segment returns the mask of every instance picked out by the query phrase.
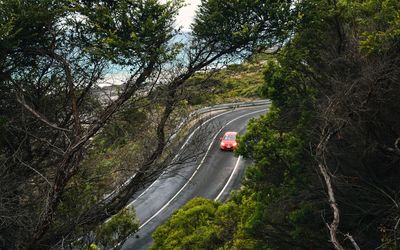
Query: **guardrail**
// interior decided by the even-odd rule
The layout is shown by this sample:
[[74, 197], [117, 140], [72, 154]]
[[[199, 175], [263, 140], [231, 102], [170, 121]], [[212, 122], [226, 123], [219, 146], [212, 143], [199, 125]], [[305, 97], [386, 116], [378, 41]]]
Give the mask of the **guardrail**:
[[246, 102], [238, 102], [234, 103], [220, 104], [202, 108], [194, 111], [192, 112], [180, 122], [180, 124], [173, 130], [173, 134], [169, 137], [169, 142], [173, 140], [176, 136], [180, 129], [189, 121], [194, 117], [198, 116], [205, 113], [216, 111], [229, 109], [236, 108], [247, 107], [256, 106], [260, 106], [264, 105], [271, 104], [271, 100], [256, 100], [258, 101]]
[[254, 106], [258, 106], [270, 104], [272, 102], [269, 100], [256, 100], [258, 101], [246, 102], [240, 102], [223, 104], [215, 105], [203, 108], [202, 108], [191, 113], [189, 116], [197, 115], [202, 114], [208, 112], [219, 110], [234, 108], [245, 107]]

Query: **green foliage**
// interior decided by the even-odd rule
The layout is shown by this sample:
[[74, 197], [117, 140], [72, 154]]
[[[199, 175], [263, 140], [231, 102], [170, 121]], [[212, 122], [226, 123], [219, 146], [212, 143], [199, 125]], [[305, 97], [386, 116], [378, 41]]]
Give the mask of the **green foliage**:
[[355, 1], [350, 1], [339, 1], [339, 6], [343, 13], [343, 17], [347, 20], [358, 26], [360, 37], [359, 42], [361, 49], [368, 53], [384, 53], [391, 49], [391, 45], [399, 41], [400, 37], [400, 5], [399, 1], [393, 0], [377, 0]]
[[161, 60], [165, 60], [170, 52], [168, 48], [168, 41], [173, 37], [173, 23], [179, 9], [182, 5], [182, 1], [168, 1], [164, 4], [159, 4], [158, 1], [137, 1], [127, 0], [108, 2], [110, 1], [87, 1], [83, 4], [79, 1], [70, 1], [70, 11], [75, 12], [86, 17], [85, 22], [85, 31], [92, 35], [84, 37], [84, 42], [88, 45], [85, 49], [91, 53], [108, 58], [115, 63], [122, 65], [131, 66], [139, 62], [145, 62], [150, 60], [154, 60], [155, 55], [165, 57]]
[[101, 248], [100, 248], [95, 244], [93, 243], [87, 246], [85, 246], [80, 250], [101, 250]]
[[[363, 90], [378, 83], [372, 80], [366, 85], [359, 84], [360, 79], [379, 75], [385, 78], [385, 74], [394, 76], [385, 82], [393, 87], [375, 89], [391, 95], [398, 92], [394, 80], [398, 71], [393, 69], [398, 63], [398, 59], [382, 54], [399, 50], [396, 34], [397, 24], [394, 20], [398, 17], [398, 1], [364, 1], [362, 5], [355, 1], [347, 1], [348, 5], [328, 5], [323, 1], [306, 1], [301, 5], [308, 13], [300, 16], [299, 31], [278, 55], [277, 60], [269, 62], [265, 75], [264, 94], [274, 102], [268, 115], [250, 123], [248, 131], [242, 138], [238, 152], [254, 160], [254, 165], [248, 169], [245, 181], [243, 195], [248, 198], [241, 203], [249, 208], [243, 213], [248, 215], [243, 224], [239, 225], [238, 242], [250, 241], [259, 246], [279, 249], [286, 244], [293, 244], [291, 248], [324, 249], [330, 247], [323, 242], [323, 238], [327, 237], [323, 220], [319, 219], [319, 213], [328, 211], [324, 196], [315, 191], [319, 185], [319, 178], [312, 172], [315, 164], [313, 153], [308, 150], [315, 148], [322, 125], [327, 119], [332, 123], [337, 123], [342, 119], [351, 123], [360, 119], [374, 127], [374, 133], [383, 133], [378, 138], [372, 139], [360, 124], [350, 125], [336, 137], [327, 153], [330, 157], [325, 164], [334, 166], [330, 171], [335, 172], [335, 176], [345, 175], [342, 180], [335, 180], [335, 190], [341, 212], [341, 230], [353, 232], [358, 243], [365, 248], [379, 247], [380, 243], [391, 245], [387, 232], [394, 222], [387, 217], [391, 226], [383, 226], [376, 222], [389, 223], [363, 210], [371, 200], [380, 199], [378, 195], [372, 198], [368, 185], [356, 180], [357, 184], [345, 178], [360, 178], [369, 183], [375, 182], [378, 175], [380, 185], [393, 190], [392, 177], [380, 175], [376, 168], [379, 153], [372, 149], [374, 156], [365, 157], [366, 149], [365, 140], [379, 141], [384, 137], [390, 140], [383, 127], [394, 123], [389, 117], [373, 117], [366, 114], [365, 118], [353, 119], [343, 110], [350, 109], [361, 114], [364, 107], [360, 108], [354, 103], [359, 102], [367, 103], [374, 98], [381, 100], [378, 96], [372, 97], [371, 93]], [[379, 104], [384, 106], [396, 117], [399, 113], [393, 110], [394, 97], [388, 97]], [[368, 34], [382, 36], [377, 40], [365, 39], [366, 30]], [[345, 39], [354, 34], [358, 34], [355, 44]], [[326, 104], [330, 98], [335, 98], [335, 108]], [[388, 69], [385, 73], [375, 70], [376, 65]], [[352, 89], [352, 94], [346, 99], [347, 89]], [[335, 119], [330, 112], [332, 108], [337, 112]], [[387, 164], [381, 161], [380, 167], [387, 169]], [[358, 185], [363, 186], [366, 190], [353, 189]], [[360, 46], [366, 54], [358, 54]], [[376, 205], [375, 209], [383, 209], [384, 205]], [[370, 164], [375, 165], [366, 171], [365, 167]], [[375, 121], [380, 124], [379, 128], [374, 126]], [[349, 25], [343, 24], [343, 20], [349, 21]], [[389, 32], [384, 34], [379, 30], [383, 29]], [[382, 233], [377, 233], [378, 228], [382, 228]], [[375, 55], [371, 59], [368, 54]], [[357, 86], [356, 90], [350, 87]]]
[[[304, 206], [290, 212], [288, 216], [288, 220], [293, 227], [290, 233], [295, 240], [300, 241], [305, 238], [308, 239], [312, 238], [313, 234], [317, 232], [316, 230], [321, 230], [315, 227], [315, 225], [321, 225], [318, 223], [319, 219], [316, 215], [314, 209], [309, 205], [304, 205]], [[313, 228], [315, 230], [309, 230]]]
[[[297, 80], [303, 76], [303, 73], [299, 72], [298, 70], [279, 65], [278, 63], [273, 61], [268, 63], [265, 73], [265, 81], [266, 83], [263, 88], [263, 92], [264, 96], [274, 101], [274, 104], [281, 108], [292, 108], [296, 105], [300, 104], [306, 100], [306, 97], [312, 99], [312, 93], [309, 87], [302, 82]], [[292, 53], [290, 56], [293, 57]], [[287, 52], [285, 50], [283, 53]], [[294, 60], [293, 58], [290, 60]]]
[[241, 216], [241, 211], [236, 203], [232, 202], [222, 204], [202, 198], [195, 198], [173, 214], [173, 216], [169, 219], [165, 225], [159, 227], [153, 234], [155, 242], [151, 249], [230, 249], [232, 245], [233, 234], [235, 233], [238, 222]]
[[197, 198], [188, 203], [175, 213], [172, 216], [165, 225], [159, 227], [153, 235], [155, 243], [150, 249], [213, 249], [212, 246], [216, 246], [218, 242], [217, 232], [211, 224], [214, 218], [219, 205], [218, 203], [201, 198]]
[[117, 214], [111, 217], [111, 219], [102, 225], [97, 228], [95, 233], [96, 235], [96, 244], [105, 248], [103, 249], [111, 249], [119, 243], [124, 240], [129, 236], [137, 232], [139, 227], [139, 223], [135, 219], [135, 211], [128, 208], [125, 208]]
[[[71, 237], [79, 237], [104, 219], [100, 212], [88, 220], [83, 218], [85, 213], [94, 209], [97, 202], [113, 189], [116, 179], [122, 179], [118, 170], [123, 168], [131, 173], [140, 161], [140, 144], [144, 139], [133, 142], [147, 117], [139, 102], [128, 102], [129, 97], [137, 90], [131, 86], [127, 87], [123, 97], [107, 109], [105, 103], [95, 99], [92, 91], [111, 69], [125, 67], [131, 70], [132, 79], [137, 79], [147, 67], [145, 77], [157, 66], [176, 53], [170, 40], [174, 34], [174, 20], [182, 1], [168, 1], [163, 4], [153, 0], [132, 1], [18, 0], [0, 1], [0, 140], [1, 170], [0, 181], [1, 199], [11, 200], [1, 209], [0, 223], [0, 248], [43, 248], [37, 245], [55, 246], [62, 237], [64, 242], [76, 240]], [[80, 140], [82, 144], [72, 150], [68, 150]], [[116, 114], [124, 102], [125, 109]], [[130, 160], [130, 170], [124, 164]], [[142, 137], [149, 134], [147, 129]]]
[[243, 244], [250, 242], [254, 248], [267, 248], [276, 249], [289, 247], [297, 249], [315, 248], [316, 244], [320, 247], [327, 247], [322, 243], [317, 243], [324, 236], [320, 229], [322, 222], [313, 218], [318, 218], [318, 207], [299, 202], [304, 194], [302, 190], [306, 189], [312, 172], [308, 167], [311, 163], [312, 159], [308, 154], [301, 134], [296, 133], [297, 129], [288, 131], [287, 127], [280, 128], [282, 111], [273, 107], [268, 114], [257, 120], [252, 120], [249, 124], [246, 134], [240, 138], [241, 143], [237, 152], [254, 160], [254, 164], [247, 169], [245, 179], [243, 183], [242, 199], [240, 202], [243, 216], [234, 240], [239, 247]]
[[[273, 101], [268, 114], [250, 122], [246, 133], [240, 139], [240, 146], [237, 152], [253, 160], [253, 164], [247, 169], [242, 189], [227, 202], [234, 210], [222, 210], [218, 217], [227, 219], [223, 222], [235, 231], [224, 231], [225, 249], [329, 249], [333, 247], [329, 242], [329, 230], [324, 223], [332, 221], [332, 212], [323, 190], [327, 187], [316, 171], [317, 160], [322, 158], [332, 177], [332, 182], [341, 218], [337, 237], [347, 249], [351, 247], [343, 236], [344, 232], [350, 232], [362, 249], [396, 248], [396, 221], [392, 218], [398, 218], [398, 210], [393, 210], [387, 199], [397, 202], [399, 193], [398, 180], [398, 151], [393, 148], [400, 133], [398, 129], [399, 105], [397, 97], [399, 93], [399, 0], [336, 1], [308, 0], [296, 5], [297, 16], [295, 32], [275, 57], [267, 61], [261, 95]], [[217, 1], [210, 1], [201, 11], [202, 15], [211, 9], [218, 10], [213, 16], [206, 16], [212, 20], [218, 20], [231, 13], [230, 4]], [[221, 41], [243, 38], [252, 27], [238, 27], [227, 36], [228, 25], [222, 27]], [[328, 131], [333, 134], [322, 157], [319, 147], [321, 136]], [[228, 92], [234, 90], [234, 81], [219, 81]], [[214, 227], [218, 218], [214, 217], [208, 222], [210, 231]], [[195, 32], [207, 34], [206, 28], [200, 25]], [[243, 66], [232, 66], [225, 70], [242, 70]], [[243, 0], [241, 7], [248, 3]], [[263, 1], [254, 1], [255, 5]]]
[[[101, 151], [108, 148], [116, 148], [125, 145], [129, 142], [134, 141], [136, 135], [143, 131], [146, 131], [147, 127], [148, 114], [152, 112], [148, 109], [144, 108], [138, 108], [133, 106], [136, 105], [132, 103], [131, 105], [126, 105], [126, 107], [116, 114], [115, 117], [114, 122], [107, 124], [101, 134], [95, 139], [94, 144], [96, 145], [96, 149]], [[148, 105], [147, 101], [143, 101], [142, 107]]]
[[63, 7], [63, 1], [54, 1], [50, 0], [36, 1], [24, 1], [12, 0], [10, 1], [2, 1], [0, 4], [0, 27], [1, 31], [0, 38], [0, 55], [4, 56], [5, 50], [9, 50], [14, 49], [20, 46], [25, 48], [32, 47], [40, 43], [45, 44], [49, 43], [50, 34], [48, 32], [51, 27], [57, 19], [63, 16], [62, 5]]
[[[206, 41], [211, 39], [217, 39], [218, 43], [213, 49], [218, 51], [226, 47], [233, 42], [236, 44], [245, 44], [249, 41], [253, 41], [256, 36], [260, 38], [257, 43], [249, 44], [250, 46], [265, 45], [272, 45], [278, 40], [286, 38], [292, 23], [292, 1], [275, 1], [265, 0], [249, 1], [251, 0], [239, 1], [208, 0], [210, 1], [202, 1], [192, 26], [193, 32], [196, 37], [204, 38]], [[218, 29], [210, 29], [210, 27], [218, 27]]]
[[[303, 144], [300, 138], [299, 138], [292, 132], [277, 131], [273, 129], [270, 129], [265, 125], [270, 124], [271, 118], [276, 117], [275, 111], [270, 111], [271, 113], [257, 121], [252, 121], [248, 126], [248, 132], [240, 139], [242, 143], [237, 152], [247, 157], [253, 158], [260, 167], [249, 170], [248, 174], [251, 175], [248, 185], [260, 183], [263, 179], [265, 183], [269, 183], [278, 186], [285, 182], [285, 178], [289, 178], [294, 176], [298, 177], [301, 172], [301, 161], [305, 160], [305, 155], [302, 155]], [[258, 179], [261, 181], [254, 181]]]

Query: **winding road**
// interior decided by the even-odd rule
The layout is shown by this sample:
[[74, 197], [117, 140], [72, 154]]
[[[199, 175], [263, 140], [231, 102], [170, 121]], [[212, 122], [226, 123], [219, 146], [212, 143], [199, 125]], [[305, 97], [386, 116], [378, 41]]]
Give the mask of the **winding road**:
[[166, 221], [171, 215], [176, 210], [195, 197], [203, 197], [220, 201], [226, 200], [231, 190], [240, 188], [240, 181], [244, 173], [244, 169], [248, 162], [240, 157], [235, 157], [233, 153], [219, 150], [219, 139], [225, 131], [236, 131], [242, 134], [244, 133], [248, 122], [251, 118], [259, 116], [267, 111], [268, 105], [258, 106], [259, 107], [243, 108], [228, 111], [224, 111], [207, 118], [203, 123], [191, 132], [174, 159], [175, 164], [166, 171], [153, 183], [145, 190], [140, 193], [128, 206], [135, 206], [136, 214], [140, 222], [140, 226], [139, 230], [134, 237], [128, 238], [122, 246], [122, 249], [148, 249], [151, 245], [153, 241], [151, 235], [157, 227]]

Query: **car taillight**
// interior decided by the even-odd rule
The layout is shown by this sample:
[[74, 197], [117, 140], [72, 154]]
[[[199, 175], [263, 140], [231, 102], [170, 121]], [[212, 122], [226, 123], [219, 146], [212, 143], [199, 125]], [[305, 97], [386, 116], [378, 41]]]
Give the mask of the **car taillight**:
[[234, 147], [238, 145], [237, 144], [235, 141], [233, 144]]
[[223, 142], [221, 142], [221, 146], [225, 146], [225, 143]]

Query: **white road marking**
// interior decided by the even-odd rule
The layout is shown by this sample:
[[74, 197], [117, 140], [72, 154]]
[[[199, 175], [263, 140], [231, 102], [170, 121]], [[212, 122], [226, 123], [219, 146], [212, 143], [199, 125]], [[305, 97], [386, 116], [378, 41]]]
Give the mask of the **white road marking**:
[[[189, 141], [198, 130], [207, 123], [213, 120], [218, 117], [232, 112], [236, 110], [230, 110], [232, 111], [224, 112], [222, 113], [213, 117], [212, 117], [204, 122], [191, 133], [186, 140], [179, 150], [178, 152], [182, 151]], [[129, 207], [133, 205], [133, 203], [134, 203], [146, 193], [158, 180], [157, 178], [145, 191], [144, 191], [134, 200], [129, 204], [126, 206]], [[172, 162], [174, 162], [180, 155], [180, 153], [179, 153], [173, 158]], [[166, 172], [164, 171], [160, 174], [162, 175]]]
[[225, 190], [227, 188], [233, 177], [235, 172], [239, 165], [240, 159], [241, 161], [242, 156], [239, 156], [236, 162], [234, 169], [231, 174], [228, 180], [223, 188], [218, 195], [214, 200], [214, 201], [218, 201], [220, 197], [221, 197]]
[[[184, 143], [179, 150], [179, 152], [186, 146], [189, 141], [198, 130], [207, 123], [214, 119], [218, 117], [232, 112], [236, 110], [232, 110], [230, 111], [224, 112], [210, 118], [204, 122], [193, 131], [188, 137]], [[158, 180], [157, 178], [152, 184], [148, 187], [134, 200], [125, 207], [128, 208], [129, 208], [139, 199], [146, 193], [147, 193], [149, 189], [153, 187]], [[173, 158], [172, 162], [173, 162], [179, 157], [180, 153], [179, 153]], [[111, 217], [107, 219], [106, 222], [108, 222], [110, 221], [112, 217]], [[128, 179], [130, 181], [136, 174], [134, 175]], [[160, 174], [162, 175], [166, 172], [164, 171]], [[124, 185], [126, 185], [125, 182]]]
[[197, 173], [200, 168], [203, 164], [216, 138], [221, 131], [227, 126], [233, 122], [243, 117], [251, 115], [256, 113], [265, 112], [265, 110], [260, 110], [254, 112], [248, 113], [235, 118], [230, 121], [221, 128], [214, 136], [205, 154], [200, 163], [192, 175], [188, 180], [176, 194], [161, 208], [152, 216], [139, 227], [139, 230], [145, 226], [146, 225], [159, 214], [166, 208], [167, 208], [172, 201], [180, 194], [191, 181]]

